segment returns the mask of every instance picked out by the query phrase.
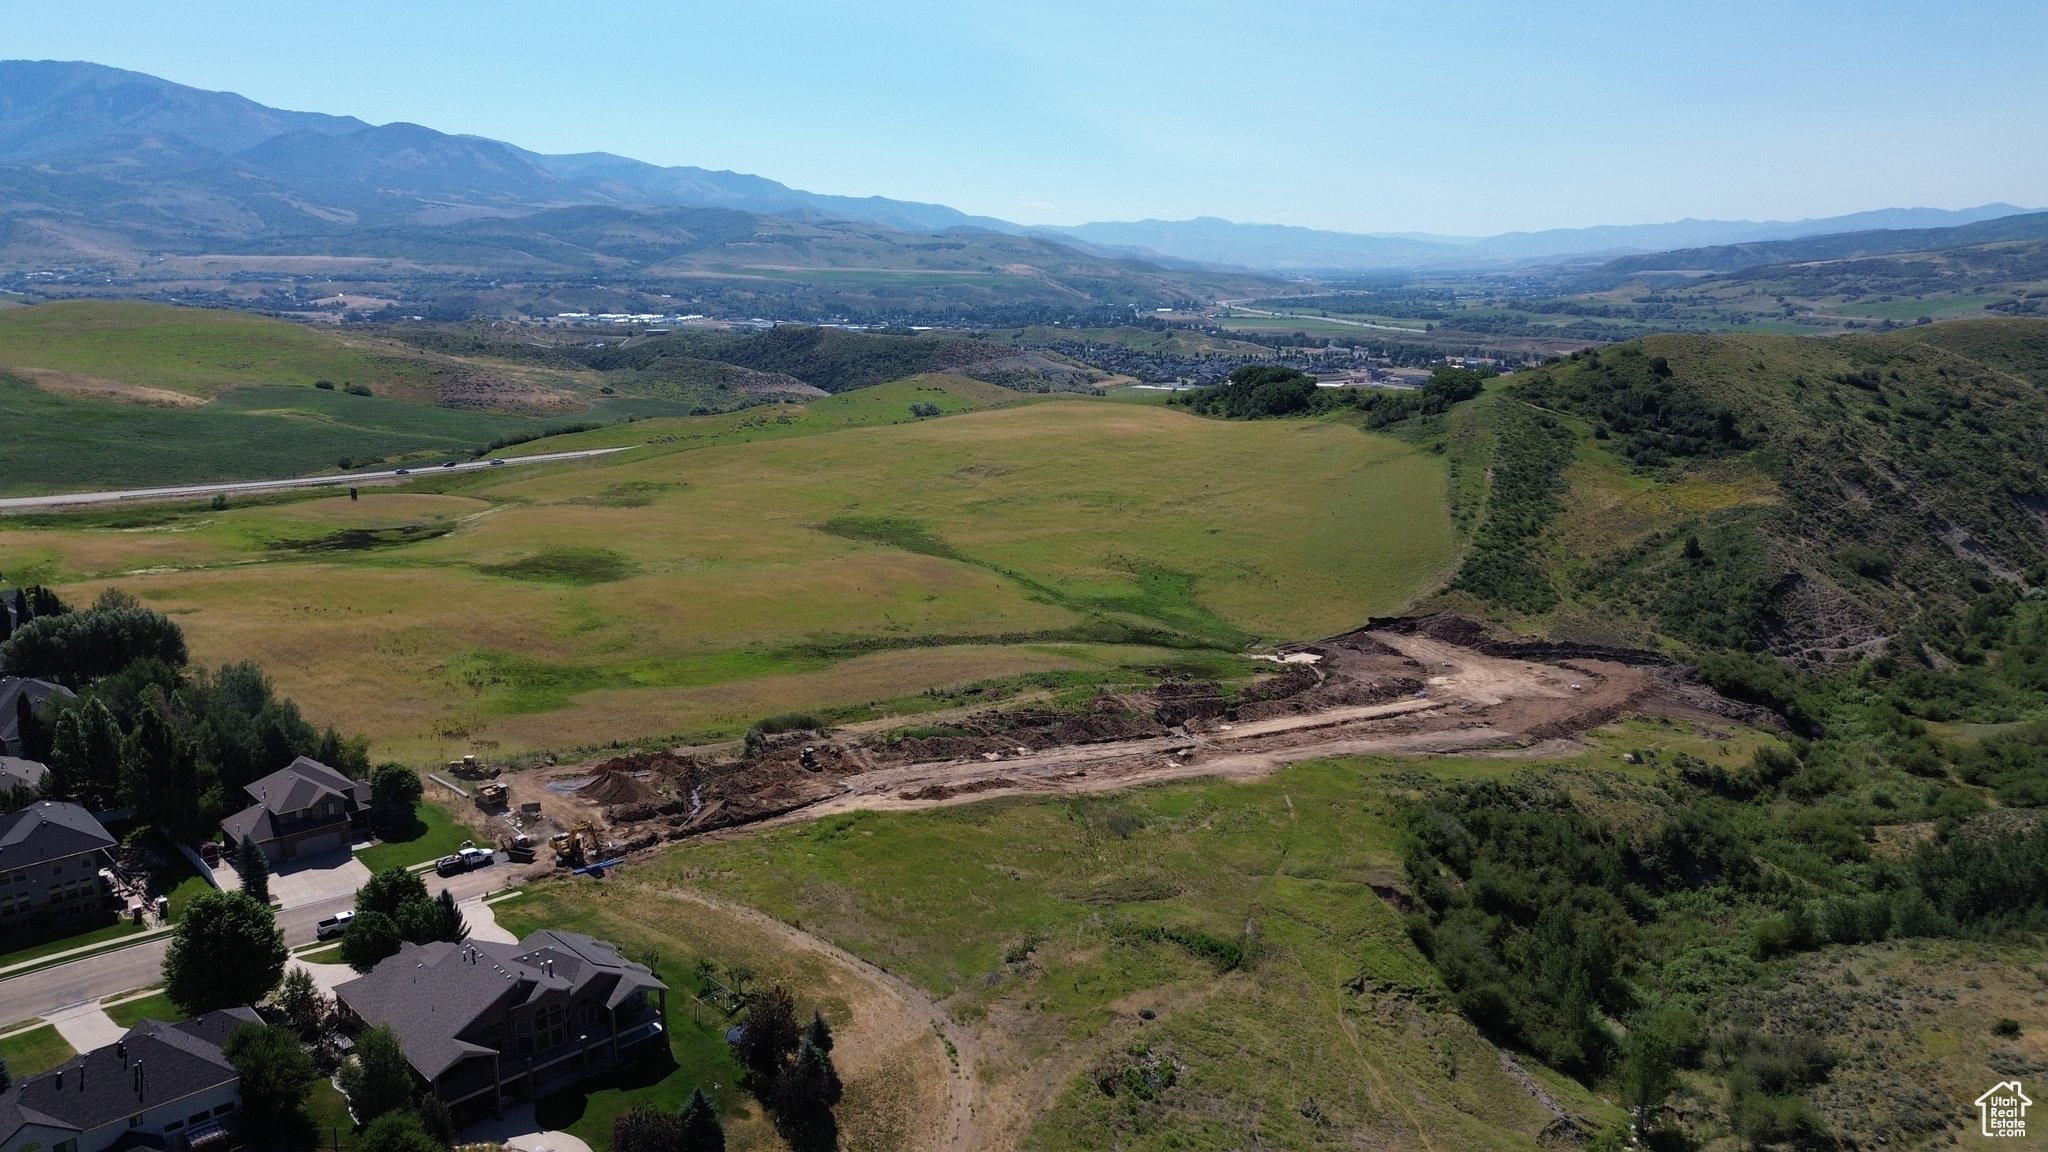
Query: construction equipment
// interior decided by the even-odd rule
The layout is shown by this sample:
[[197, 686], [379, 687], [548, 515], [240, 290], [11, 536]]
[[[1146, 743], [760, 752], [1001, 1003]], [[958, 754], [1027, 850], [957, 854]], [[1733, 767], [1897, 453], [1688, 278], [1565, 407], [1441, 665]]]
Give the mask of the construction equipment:
[[481, 785], [475, 793], [474, 802], [479, 808], [488, 809], [507, 806], [508, 790], [506, 785], [494, 782]]
[[594, 853], [598, 846], [594, 830], [588, 821], [579, 823], [569, 831], [558, 834], [551, 838], [550, 844], [557, 856], [558, 864], [574, 867], [582, 864], [586, 853]]
[[535, 848], [530, 838], [524, 835], [519, 835], [507, 846], [506, 850], [511, 863], [532, 863], [535, 858]]

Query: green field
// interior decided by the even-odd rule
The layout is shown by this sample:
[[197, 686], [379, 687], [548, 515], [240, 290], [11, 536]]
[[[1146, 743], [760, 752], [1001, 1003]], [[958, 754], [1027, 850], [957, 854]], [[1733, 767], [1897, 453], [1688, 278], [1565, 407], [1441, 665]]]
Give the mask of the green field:
[[[464, 455], [501, 438], [531, 436], [553, 427], [686, 411], [688, 406], [650, 398], [599, 394], [595, 375], [432, 353], [378, 338], [339, 333], [237, 312], [143, 304], [82, 301], [11, 309], [0, 315], [0, 420], [11, 430], [0, 442], [0, 495], [287, 477], [334, 471], [345, 457], [357, 467]], [[352, 385], [374, 395], [349, 394]]]
[[[1444, 505], [1444, 458], [1412, 444], [1333, 421], [1221, 423], [1166, 409], [1063, 396], [1024, 396], [961, 377], [930, 376], [850, 392], [805, 406], [775, 405], [717, 416], [643, 421], [552, 440], [548, 448], [641, 444], [616, 457], [494, 473], [425, 477], [409, 487], [214, 509], [171, 508], [0, 519], [0, 545], [9, 578], [56, 584], [75, 602], [117, 583], [181, 621], [198, 661], [258, 660], [316, 723], [371, 734], [377, 753], [431, 762], [473, 750], [569, 748], [666, 735], [735, 733], [758, 716], [796, 708], [864, 704], [999, 676], [1157, 661], [1156, 646], [1222, 646], [1315, 638], [1400, 607], [1449, 567], [1456, 545]], [[948, 416], [913, 420], [911, 402], [937, 403]]]

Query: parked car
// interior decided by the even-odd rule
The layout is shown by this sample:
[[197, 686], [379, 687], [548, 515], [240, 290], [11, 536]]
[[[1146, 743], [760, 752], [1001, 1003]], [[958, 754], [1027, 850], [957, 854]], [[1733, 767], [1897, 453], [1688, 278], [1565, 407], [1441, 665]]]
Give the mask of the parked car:
[[323, 941], [343, 936], [355, 916], [354, 910], [344, 910], [331, 917], [319, 921], [316, 927], [316, 939]]
[[450, 876], [491, 865], [495, 859], [494, 853], [483, 848], [468, 847], [462, 849], [457, 853], [446, 856], [437, 861], [436, 870], [439, 875]]

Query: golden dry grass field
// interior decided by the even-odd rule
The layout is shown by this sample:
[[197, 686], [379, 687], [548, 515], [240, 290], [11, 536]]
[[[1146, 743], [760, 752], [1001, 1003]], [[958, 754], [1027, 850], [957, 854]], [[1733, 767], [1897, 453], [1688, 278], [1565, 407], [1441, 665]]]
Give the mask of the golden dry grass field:
[[[1335, 422], [1222, 423], [1159, 407], [1060, 397], [1030, 398], [961, 378], [925, 377], [819, 401], [703, 418], [648, 420], [548, 442], [550, 450], [613, 442], [644, 445], [601, 461], [421, 480], [411, 487], [246, 506], [0, 520], [0, 573], [54, 584], [74, 603], [116, 583], [182, 623], [197, 662], [258, 660], [315, 722], [371, 735], [378, 755], [418, 761], [471, 751], [566, 748], [664, 735], [734, 734], [761, 714], [860, 703], [1017, 673], [1158, 661], [1157, 641], [1222, 647], [1324, 636], [1399, 607], [1437, 579], [1455, 555], [1441, 457]], [[909, 402], [942, 401], [946, 417], [912, 422]]]

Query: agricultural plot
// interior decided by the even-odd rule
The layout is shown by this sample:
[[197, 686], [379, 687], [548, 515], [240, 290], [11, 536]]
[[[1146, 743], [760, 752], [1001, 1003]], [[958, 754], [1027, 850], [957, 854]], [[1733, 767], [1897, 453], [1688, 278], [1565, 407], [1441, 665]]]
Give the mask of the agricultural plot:
[[[117, 583], [181, 621], [200, 662], [257, 659], [316, 722], [369, 733], [380, 755], [424, 760], [474, 750], [562, 749], [658, 736], [735, 734], [764, 713], [883, 700], [997, 676], [1158, 661], [1161, 647], [1222, 647], [1322, 636], [1399, 607], [1441, 574], [1454, 555], [1441, 456], [1329, 422], [1224, 424], [1165, 409], [1018, 394], [956, 377], [923, 377], [797, 406], [621, 425], [549, 442], [566, 448], [637, 442], [644, 447], [600, 461], [421, 479], [413, 488], [216, 509], [141, 510], [13, 520], [0, 526], [7, 576], [60, 585], [74, 601]], [[911, 419], [911, 402], [938, 405], [942, 418]]]

